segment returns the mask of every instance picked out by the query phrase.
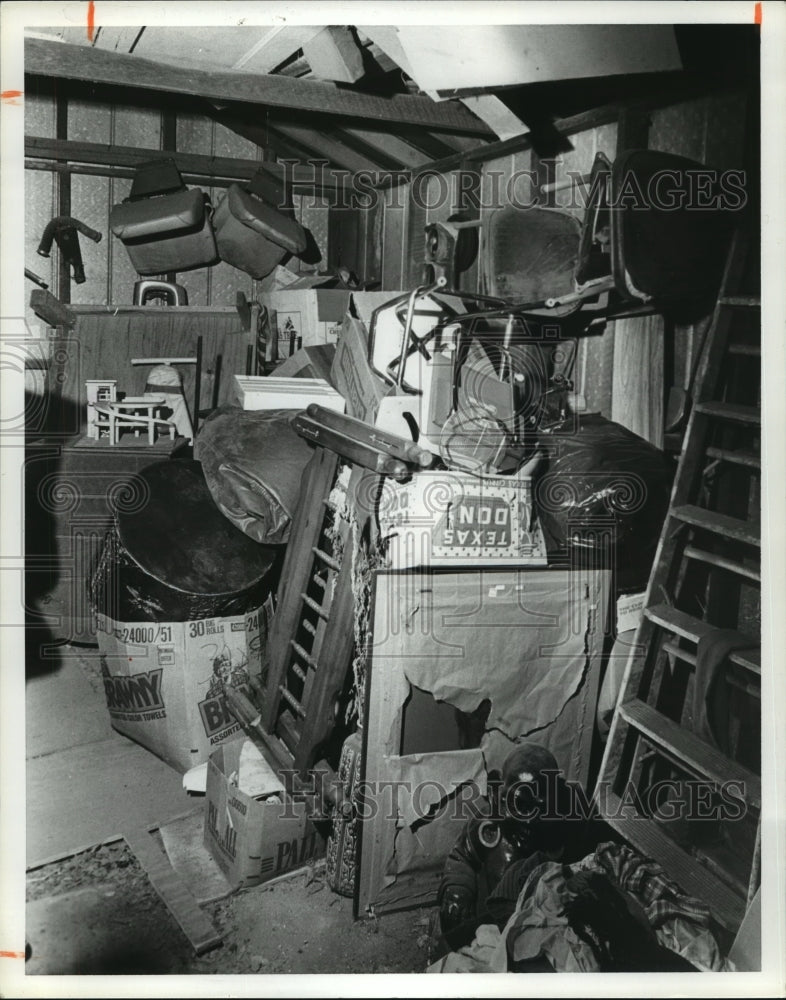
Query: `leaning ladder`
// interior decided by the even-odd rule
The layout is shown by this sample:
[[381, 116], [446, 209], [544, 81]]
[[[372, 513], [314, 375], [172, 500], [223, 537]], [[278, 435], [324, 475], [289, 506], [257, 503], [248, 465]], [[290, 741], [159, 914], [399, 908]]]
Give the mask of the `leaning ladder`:
[[[733, 240], [697, 374], [694, 396], [670, 502], [647, 591], [643, 615], [630, 653], [596, 788], [596, 801], [603, 818], [635, 847], [660, 863], [685, 891], [705, 901], [721, 924], [734, 934], [758, 883], [759, 854], [760, 766], [725, 737], [726, 752], [698, 734], [694, 725], [696, 646], [704, 637], [723, 627], [754, 633], [760, 569], [759, 477], [760, 469], [760, 299], [739, 294], [747, 257], [745, 236], [738, 233]], [[710, 845], [689, 824], [680, 830], [656, 818], [652, 793], [661, 778], [723, 783], [734, 779], [744, 791], [745, 819], [735, 829], [731, 845], [720, 840]], [[729, 653], [719, 682], [731, 685], [731, 704], [747, 706], [747, 726], [755, 725], [760, 740], [760, 635], [755, 635], [748, 648]], [[624, 802], [632, 788], [640, 795]]]
[[352, 543], [347, 522], [337, 516], [329, 495], [337, 480], [340, 459], [333, 452], [317, 447], [304, 475], [299, 506], [293, 520], [268, 647], [268, 658], [261, 722], [266, 732], [279, 738], [291, 756], [294, 769], [303, 773], [315, 763], [336, 722], [337, 705], [349, 670], [354, 642], [354, 609], [351, 582], [351, 558], [342, 556], [344, 548]]

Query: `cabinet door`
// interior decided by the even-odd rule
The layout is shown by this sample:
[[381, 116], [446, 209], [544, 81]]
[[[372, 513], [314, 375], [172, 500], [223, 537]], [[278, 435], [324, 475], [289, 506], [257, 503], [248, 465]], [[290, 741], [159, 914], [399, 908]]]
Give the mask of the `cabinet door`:
[[[606, 571], [531, 570], [480, 570], [463, 573], [381, 573], [376, 579], [370, 671], [367, 678], [366, 739], [364, 753], [362, 842], [357, 912], [380, 912], [433, 902], [444, 860], [468, 816], [473, 801], [485, 794], [487, 771], [499, 767], [516, 741], [527, 738], [545, 744], [554, 754], [568, 779], [587, 784], [602, 651], [608, 616], [610, 574]], [[435, 699], [432, 730], [420, 740], [406, 713], [418, 711], [417, 729], [428, 731], [423, 692]], [[455, 710], [455, 717], [446, 718], [445, 703]]]

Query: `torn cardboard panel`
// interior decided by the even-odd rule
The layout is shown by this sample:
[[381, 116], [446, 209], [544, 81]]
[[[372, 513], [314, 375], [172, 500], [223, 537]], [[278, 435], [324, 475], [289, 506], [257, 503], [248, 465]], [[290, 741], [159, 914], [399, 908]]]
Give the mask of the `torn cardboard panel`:
[[419, 870], [439, 871], [457, 836], [456, 822], [463, 824], [470, 816], [473, 803], [477, 804], [487, 793], [487, 777], [483, 753], [477, 749], [386, 757], [387, 787], [377, 800], [377, 806], [384, 814], [395, 818], [387, 830], [386, 845], [385, 885], [392, 885], [400, 873]]
[[[481, 796], [486, 795], [487, 772], [483, 754], [480, 748], [397, 757], [393, 756], [386, 759], [391, 781], [395, 783], [398, 813], [406, 826], [411, 827], [429, 823], [434, 817], [443, 814], [452, 801], [456, 809], [464, 808], [463, 803], [467, 801], [460, 793], [461, 786], [472, 785]], [[430, 777], [424, 781], [424, 768]]]
[[602, 603], [601, 582], [597, 573], [592, 590], [568, 572], [550, 571], [541, 573], [486, 573], [433, 575], [425, 588], [413, 587], [411, 580], [396, 593], [399, 614], [408, 632], [406, 655], [402, 658], [402, 671], [409, 682], [432, 693], [437, 700], [448, 702], [464, 712], [473, 712], [484, 698], [492, 701], [486, 730], [501, 730], [510, 740], [543, 730], [555, 721], [583, 681], [586, 666], [588, 631], [595, 623], [594, 610]]
[[[433, 901], [445, 858], [467, 819], [460, 809], [445, 808], [475, 785], [485, 793], [487, 772], [500, 766], [517, 740], [530, 735], [553, 751], [568, 778], [586, 784], [611, 574], [604, 571], [551, 570], [483, 571], [470, 574], [377, 574], [375, 594], [364, 780], [372, 789], [396, 782], [395, 810], [380, 809], [364, 821], [358, 909], [383, 912]], [[405, 716], [413, 684], [464, 713], [473, 714], [487, 700], [489, 707], [479, 748], [401, 755]], [[459, 789], [454, 793], [440, 793], [438, 785]], [[417, 801], [407, 797], [419, 788]]]

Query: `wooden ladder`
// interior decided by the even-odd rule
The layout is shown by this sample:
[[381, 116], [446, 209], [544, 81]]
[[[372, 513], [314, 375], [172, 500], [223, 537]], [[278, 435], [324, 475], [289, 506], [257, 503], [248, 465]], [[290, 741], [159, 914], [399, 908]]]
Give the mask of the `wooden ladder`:
[[278, 593], [276, 610], [268, 644], [268, 659], [261, 717], [262, 728], [280, 739], [291, 756], [294, 769], [304, 774], [316, 761], [336, 722], [336, 704], [344, 685], [354, 645], [354, 610], [351, 583], [351, 540], [347, 521], [338, 517], [329, 498], [338, 476], [339, 460], [337, 455], [318, 446], [304, 474], [299, 506], [293, 520]]
[[[630, 652], [596, 787], [595, 799], [603, 818], [635, 847], [660, 863], [685, 891], [707, 902], [720, 925], [735, 933], [758, 883], [760, 793], [760, 593], [760, 535], [759, 494], [760, 452], [760, 299], [739, 294], [748, 255], [746, 237], [738, 232], [732, 242], [718, 298], [697, 371], [692, 410], [687, 425], [670, 504], [648, 586], [642, 620]], [[728, 715], [731, 719], [723, 751], [695, 720], [697, 646], [724, 628], [750, 635], [750, 647], [729, 653], [714, 684], [729, 684]], [[727, 814], [726, 824], [666, 822], [674, 810], [674, 791], [682, 802], [691, 782], [695, 790], [735, 780], [737, 821]], [[746, 730], [755, 732], [754, 744], [745, 743]]]

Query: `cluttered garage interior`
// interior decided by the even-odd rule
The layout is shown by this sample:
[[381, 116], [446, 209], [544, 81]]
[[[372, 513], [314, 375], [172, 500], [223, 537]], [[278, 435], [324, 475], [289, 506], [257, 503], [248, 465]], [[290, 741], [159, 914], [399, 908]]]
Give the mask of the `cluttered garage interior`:
[[26, 705], [26, 974], [717, 972], [761, 969], [760, 216], [759, 24], [370, 25], [121, 26], [89, 23], [24, 32], [25, 523]]

